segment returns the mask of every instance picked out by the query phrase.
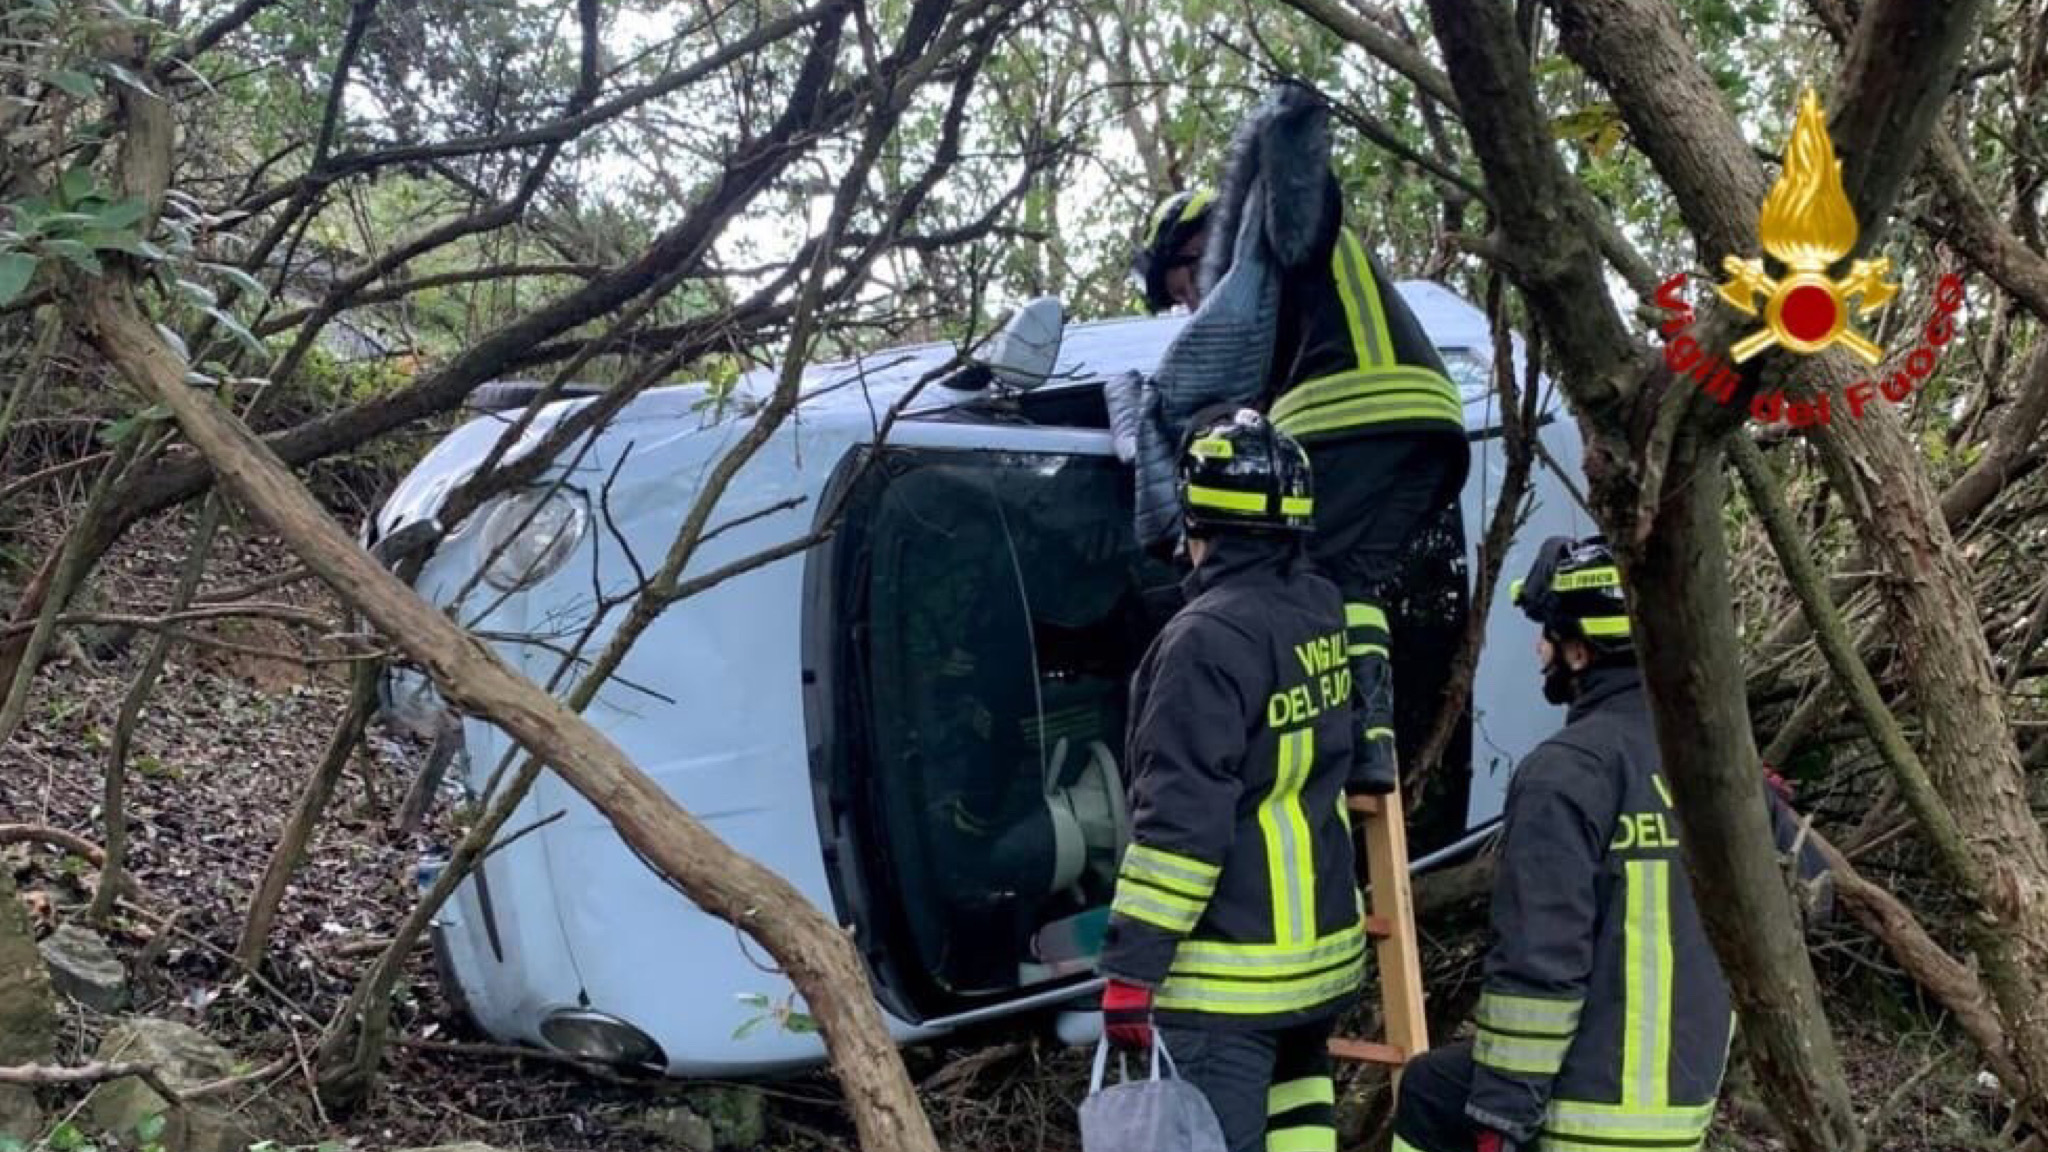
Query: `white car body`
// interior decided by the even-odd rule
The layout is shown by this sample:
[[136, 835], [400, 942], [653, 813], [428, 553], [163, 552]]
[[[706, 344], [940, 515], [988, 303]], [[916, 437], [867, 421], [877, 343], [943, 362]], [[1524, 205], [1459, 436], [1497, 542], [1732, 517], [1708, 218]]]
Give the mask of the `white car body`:
[[[830, 767], [839, 755], [830, 655], [858, 638], [819, 596], [834, 579], [826, 547], [777, 560], [676, 604], [657, 619], [585, 714], [648, 775], [734, 849], [773, 868], [868, 947], [879, 994], [899, 1041], [931, 1037], [970, 1021], [1068, 1002], [1088, 989], [1087, 965], [1069, 962], [1002, 995], [976, 995], [935, 1014], [896, 978], [916, 957], [889, 956], [869, 913], [890, 887], [846, 858], [882, 831], [848, 831], [848, 804]], [[802, 1006], [760, 949], [680, 896], [624, 846], [603, 816], [552, 773], [544, 773], [477, 876], [465, 881], [438, 919], [437, 944], [460, 999], [482, 1028], [502, 1040], [552, 1046], [542, 1027], [553, 1013], [586, 1013], [628, 1023], [659, 1046], [658, 1062], [678, 1076], [759, 1074], [820, 1061], [818, 1036], [759, 1019], [773, 1006]], [[507, 593], [476, 580], [492, 507], [472, 517], [443, 543], [415, 583], [420, 593], [487, 637], [510, 664], [547, 685], [602, 590], [615, 596], [659, 563], [706, 472], [752, 423], [743, 413], [715, 414], [701, 385], [655, 389], [636, 399], [568, 465], [555, 466], [588, 514], [567, 561], [533, 586]], [[926, 345], [807, 370], [801, 407], [733, 480], [710, 525], [731, 524], [701, 545], [686, 575], [703, 573], [809, 533], [842, 484], [865, 479], [879, 417], [916, 380], [953, 356], [951, 347]], [[1539, 462], [1534, 479], [1534, 512], [1507, 559], [1476, 683], [1466, 845], [1496, 821], [1511, 766], [1562, 720], [1540, 697], [1530, 654], [1537, 630], [1504, 601], [1507, 580], [1522, 573], [1543, 537], [1591, 530], [1558, 474]], [[1106, 429], [997, 422], [955, 409], [974, 398], [927, 388], [890, 432], [886, 449], [906, 461], [940, 459], [1068, 462], [1078, 477], [1116, 468]], [[1437, 284], [1410, 282], [1399, 288], [1460, 379], [1474, 451], [1461, 507], [1467, 566], [1490, 517], [1503, 470], [1487, 323], [1477, 309]], [[1182, 320], [1165, 317], [1074, 325], [1065, 330], [1056, 378], [1025, 398], [1034, 405], [1080, 404], [1111, 375], [1152, 366]], [[419, 463], [377, 515], [377, 536], [431, 517], [448, 490], [475, 469], [509, 418], [487, 415], [458, 428]], [[474, 794], [514, 750], [497, 727], [466, 717], [457, 772]], [[1550, 459], [1577, 464], [1577, 426], [1547, 397], [1541, 434]], [[440, 706], [415, 674], [396, 673], [386, 688], [399, 709]], [[734, 401], [765, 395], [773, 377], [759, 372], [740, 381]], [[582, 402], [573, 399], [544, 409], [526, 442]], [[611, 611], [583, 651], [594, 656], [626, 613]], [[1041, 698], [1034, 746], [1043, 761], [1049, 732]], [[1121, 758], [1121, 734], [1092, 733]], [[1013, 564], [1022, 541], [1003, 527]]]

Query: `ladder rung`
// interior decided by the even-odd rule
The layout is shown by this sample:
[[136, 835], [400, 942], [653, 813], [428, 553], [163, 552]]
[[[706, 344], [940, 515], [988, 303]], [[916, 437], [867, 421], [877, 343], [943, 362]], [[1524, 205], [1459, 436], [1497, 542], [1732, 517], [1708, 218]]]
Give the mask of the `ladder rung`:
[[1389, 1044], [1344, 1037], [1333, 1037], [1328, 1042], [1328, 1051], [1335, 1059], [1364, 1063], [1369, 1063], [1398, 1068], [1407, 1063], [1407, 1055], [1401, 1048]]
[[1378, 815], [1381, 811], [1381, 803], [1378, 797], [1367, 795], [1351, 795], [1347, 801], [1349, 810], [1354, 813], [1365, 815]]

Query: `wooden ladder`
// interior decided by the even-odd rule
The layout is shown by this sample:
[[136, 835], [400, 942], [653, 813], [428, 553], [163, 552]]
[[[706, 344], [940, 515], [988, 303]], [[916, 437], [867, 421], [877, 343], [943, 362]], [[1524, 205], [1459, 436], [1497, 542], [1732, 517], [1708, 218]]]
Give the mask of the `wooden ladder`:
[[1374, 942], [1386, 1033], [1382, 1041], [1336, 1036], [1328, 1044], [1333, 1058], [1388, 1066], [1396, 1085], [1404, 1062], [1428, 1048], [1421, 968], [1414, 919], [1402, 799], [1398, 790], [1383, 796], [1353, 796], [1347, 801], [1351, 812], [1362, 818], [1370, 902], [1364, 928]]

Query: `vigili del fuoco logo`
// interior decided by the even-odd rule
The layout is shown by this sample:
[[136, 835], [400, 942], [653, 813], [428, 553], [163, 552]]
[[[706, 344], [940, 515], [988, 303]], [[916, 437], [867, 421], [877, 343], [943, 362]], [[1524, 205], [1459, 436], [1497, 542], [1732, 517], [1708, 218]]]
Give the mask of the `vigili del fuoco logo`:
[[[1758, 226], [1763, 248], [1784, 270], [1774, 278], [1761, 259], [1728, 256], [1722, 266], [1729, 279], [1718, 286], [1718, 296], [1731, 306], [1762, 321], [1762, 327], [1737, 341], [1728, 352], [1737, 365], [1774, 346], [1806, 356], [1840, 345], [1874, 368], [1884, 359], [1883, 349], [1858, 330], [1857, 319], [1868, 320], [1897, 296], [1889, 258], [1857, 259], [1839, 279], [1829, 272], [1855, 248], [1859, 232], [1818, 96], [1806, 90], [1784, 155], [1781, 174], [1764, 201]], [[1891, 404], [1905, 400], [1934, 370], [1941, 350], [1953, 339], [1963, 296], [1962, 278], [1952, 273], [1942, 276], [1934, 296], [1934, 314], [1903, 366], [1881, 383], [1865, 378], [1843, 390], [1850, 416], [1860, 418], [1871, 400], [1880, 393]], [[1654, 296], [1669, 317], [1661, 327], [1667, 365], [1674, 373], [1689, 376], [1720, 404], [1730, 404], [1741, 380], [1736, 370], [1701, 346], [1690, 331], [1696, 317], [1682, 293], [1687, 278], [1682, 274], [1665, 281]], [[1753, 419], [1801, 427], [1831, 423], [1835, 409], [1830, 392], [1815, 388], [1812, 401], [1789, 402], [1780, 391], [1760, 393], [1750, 402]]]

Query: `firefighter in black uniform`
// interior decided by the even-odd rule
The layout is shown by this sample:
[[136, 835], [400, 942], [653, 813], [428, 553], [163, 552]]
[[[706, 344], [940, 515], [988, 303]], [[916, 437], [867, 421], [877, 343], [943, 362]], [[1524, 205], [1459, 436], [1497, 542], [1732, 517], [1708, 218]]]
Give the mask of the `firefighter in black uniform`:
[[1177, 476], [1194, 568], [1185, 585], [1188, 602], [1155, 639], [1135, 675], [1127, 756], [1134, 836], [1120, 867], [1100, 969], [1109, 978], [1102, 1001], [1111, 1041], [1127, 1047], [1148, 1045], [1154, 1020], [1181, 1074], [1205, 1093], [1221, 1121], [1230, 1152], [1335, 1152], [1334, 1093], [1326, 1047], [1334, 1017], [1361, 989], [1365, 942], [1343, 786], [1351, 764], [1352, 696], [1340, 594], [1309, 564], [1302, 544], [1314, 521], [1307, 453], [1254, 410], [1226, 408], [1198, 415], [1185, 436]]
[[[1679, 854], [1679, 834], [1633, 649], [1618, 569], [1599, 537], [1578, 543], [1562, 537], [1546, 541], [1527, 578], [1515, 584], [1512, 599], [1543, 628], [1539, 650], [1545, 699], [1570, 705], [1567, 725], [1523, 760], [1510, 784], [1492, 912], [1496, 940], [1487, 958], [1475, 1041], [1434, 1049], [1406, 1066], [1396, 1110], [1394, 1152], [1492, 1152], [1534, 1147], [1549, 1152], [1675, 1152], [1700, 1148], [1714, 1111], [1733, 1024], [1729, 991], [1702, 928]], [[1782, 849], [1793, 842], [1798, 826], [1777, 796], [1767, 792]], [[1809, 849], [1800, 862], [1808, 877], [1821, 873], [1820, 859]]]
[[[1342, 591], [1355, 681], [1361, 697], [1356, 790], [1384, 794], [1397, 782], [1391, 638], [1387, 611], [1409, 543], [1455, 503], [1467, 471], [1469, 454], [1460, 396], [1435, 349], [1382, 266], [1344, 222], [1341, 191], [1324, 164], [1319, 187], [1272, 187], [1273, 211], [1315, 221], [1316, 240], [1303, 264], [1281, 269], [1279, 312], [1272, 364], [1260, 406], [1281, 430], [1296, 438], [1308, 451], [1319, 487], [1312, 557]], [[1216, 197], [1204, 189], [1176, 194], [1155, 209], [1133, 267], [1154, 313], [1177, 304], [1193, 309], [1202, 299], [1197, 267], [1207, 246]], [[1286, 85], [1277, 97], [1289, 116], [1327, 116], [1327, 110], [1300, 86]]]

